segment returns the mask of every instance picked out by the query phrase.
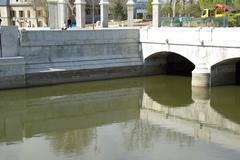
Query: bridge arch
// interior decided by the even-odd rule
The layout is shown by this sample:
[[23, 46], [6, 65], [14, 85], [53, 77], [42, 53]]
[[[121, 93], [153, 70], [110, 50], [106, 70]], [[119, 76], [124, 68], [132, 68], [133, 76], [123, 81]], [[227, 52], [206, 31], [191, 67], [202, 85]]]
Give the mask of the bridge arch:
[[163, 74], [174, 75], [191, 76], [193, 69], [194, 71], [195, 65], [195, 64], [189, 60], [189, 59], [182, 55], [174, 52], [164, 51], [160, 51], [162, 52], [156, 52], [152, 54], [151, 54], [147, 57], [145, 57], [144, 62], [144, 71], [145, 75], [150, 75]]
[[240, 57], [236, 58], [234, 58], [226, 59], [215, 64], [211, 66], [211, 86], [227, 85], [231, 85], [240, 84]]

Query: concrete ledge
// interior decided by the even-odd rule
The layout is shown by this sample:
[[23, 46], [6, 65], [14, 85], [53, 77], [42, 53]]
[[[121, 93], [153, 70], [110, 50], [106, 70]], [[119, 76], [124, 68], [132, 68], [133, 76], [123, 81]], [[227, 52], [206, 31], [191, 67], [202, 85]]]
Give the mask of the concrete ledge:
[[120, 43], [135, 43], [139, 41], [139, 30], [137, 29], [132, 29], [124, 30], [120, 29], [116, 29], [114, 30], [81, 30], [59, 31], [48, 30], [44, 31], [22, 31], [21, 34], [21, 46], [49, 46], [74, 45], [89, 44], [87, 45], [96, 44]]
[[56, 62], [49, 62], [33, 64], [26, 64], [26, 72], [27, 74], [34, 73], [43, 72], [62, 71], [80, 70], [93, 69], [109, 68], [120, 67], [128, 66], [129, 67], [138, 65], [142, 65], [141, 59], [138, 57], [134, 57], [136, 58], [128, 58], [104, 59], [96, 59], [92, 58], [92, 60], [86, 60], [70, 61], [60, 62], [62, 61]]
[[0, 58], [0, 65], [4, 65], [2, 66], [7, 65], [13, 64], [11, 65], [18, 64], [25, 64], [25, 62], [24, 57], [2, 57], [4, 58]]
[[99, 80], [128, 77], [141, 76], [142, 76], [143, 72], [142, 65], [137, 65], [139, 66], [119, 67], [104, 68], [96, 69], [79, 70], [65, 71], [60, 71], [44, 72], [40, 73], [26, 74], [26, 86], [30, 87], [32, 86], [49, 85], [65, 83], [74, 82], [88, 81]]

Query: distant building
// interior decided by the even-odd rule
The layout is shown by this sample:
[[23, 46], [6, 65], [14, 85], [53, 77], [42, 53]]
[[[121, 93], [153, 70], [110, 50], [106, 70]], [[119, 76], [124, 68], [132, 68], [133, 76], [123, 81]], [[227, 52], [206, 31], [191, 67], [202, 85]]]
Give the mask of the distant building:
[[[93, 3], [94, 5], [94, 20], [95, 22], [100, 20], [100, 4], [99, 6], [100, 0], [85, 0], [86, 2], [85, 11], [86, 23], [92, 23], [93, 19]], [[69, 18], [73, 21], [71, 22], [75, 23], [75, 18], [76, 12], [75, 3], [74, 5], [75, 0], [69, 0], [69, 7], [70, 5], [69, 10], [70, 8], [69, 13]]]
[[[46, 3], [46, 1], [38, 0], [0, 0], [0, 17], [2, 20], [2, 25], [14, 25], [20, 27], [42, 27], [47, 26], [48, 17], [47, 8], [47, 4], [40, 5], [36, 5], [37, 2]], [[94, 3], [94, 20], [95, 22], [100, 20], [100, 6], [99, 4], [100, 0], [86, 0], [86, 23], [92, 23], [93, 19], [93, 1]], [[148, 0], [133, 0], [136, 2], [135, 9], [135, 17], [140, 18], [144, 16], [145, 10], [145, 6]], [[72, 7], [69, 15], [69, 19], [70, 17], [74, 23], [75, 21], [75, 15], [76, 13], [74, 3], [75, 0], [69, 0], [69, 3], [70, 2]]]
[[[93, 14], [92, 7], [93, 9], [92, 4], [93, 1], [94, 1], [95, 7], [95, 17], [94, 15], [95, 22], [100, 20], [100, 6], [99, 4], [100, 0], [92, 0], [86, 0], [87, 4], [86, 5], [86, 23], [91, 23], [92, 21], [92, 12]], [[147, 0], [135, 0], [133, 1], [137, 4], [135, 4], [135, 16], [136, 18], [140, 18], [144, 17], [144, 16], [146, 12], [145, 8], [146, 4], [149, 1]], [[111, 4], [111, 0], [109, 0], [110, 2]]]
[[21, 27], [40, 27], [47, 26], [47, 15], [42, 7], [35, 7], [35, 5], [33, 5], [34, 0], [0, 0], [0, 17], [2, 20], [2, 25], [13, 25]]
[[[90, 23], [94, 20], [92, 18], [93, 10], [92, 4], [93, 0], [86, 0], [86, 23]], [[94, 12], [94, 19], [95, 22], [100, 20], [100, 4], [99, 6], [100, 0], [94, 0], [94, 9], [95, 7]]]
[[138, 18], [143, 18], [145, 16], [146, 12], [146, 11], [145, 7], [148, 1], [149, 0], [134, 0], [135, 2], [135, 17]]

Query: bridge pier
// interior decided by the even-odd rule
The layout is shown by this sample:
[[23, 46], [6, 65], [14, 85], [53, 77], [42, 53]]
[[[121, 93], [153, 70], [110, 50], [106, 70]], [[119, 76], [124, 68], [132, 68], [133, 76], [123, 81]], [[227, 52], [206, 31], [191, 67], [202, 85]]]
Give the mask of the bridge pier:
[[211, 72], [207, 64], [208, 64], [207, 59], [208, 50], [205, 46], [204, 48], [204, 43], [202, 40], [200, 48], [199, 46], [195, 57], [195, 68], [192, 72], [192, 87], [209, 87], [211, 82], [210, 81], [210, 74]]
[[209, 69], [205, 68], [197, 68], [193, 70], [192, 75], [192, 81], [191, 83], [193, 87], [209, 87], [210, 85], [210, 73]]

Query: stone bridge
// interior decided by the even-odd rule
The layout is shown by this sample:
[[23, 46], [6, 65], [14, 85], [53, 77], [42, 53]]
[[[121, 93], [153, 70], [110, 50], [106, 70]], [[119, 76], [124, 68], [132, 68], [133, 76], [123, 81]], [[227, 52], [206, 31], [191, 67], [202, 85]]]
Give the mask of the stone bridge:
[[144, 29], [132, 28], [102, 29], [91, 30], [83, 29], [77, 29], [64, 31], [58, 30], [18, 30], [16, 27], [11, 26], [7, 27], [1, 27], [0, 32], [1, 37], [0, 80], [0, 89], [13, 88], [72, 82], [125, 77], [160, 74], [187, 75], [192, 77], [192, 85], [205, 87], [210, 86], [236, 84], [240, 84], [240, 33], [238, 28], [148, 28]]
[[[228, 84], [236, 84], [239, 80], [239, 73], [240, 41], [240, 33], [238, 28], [152, 28], [150, 29], [140, 29], [140, 39], [141, 49], [145, 65], [150, 66], [152, 70], [156, 71], [156, 67], [163, 66], [170, 63], [175, 67], [184, 69], [192, 72], [192, 86], [210, 86]], [[166, 72], [166, 70], [162, 69], [157, 72]], [[184, 63], [189, 63], [191, 67], [184, 65]], [[175, 65], [182, 61], [182, 65]], [[181, 57], [178, 60], [177, 56]]]

